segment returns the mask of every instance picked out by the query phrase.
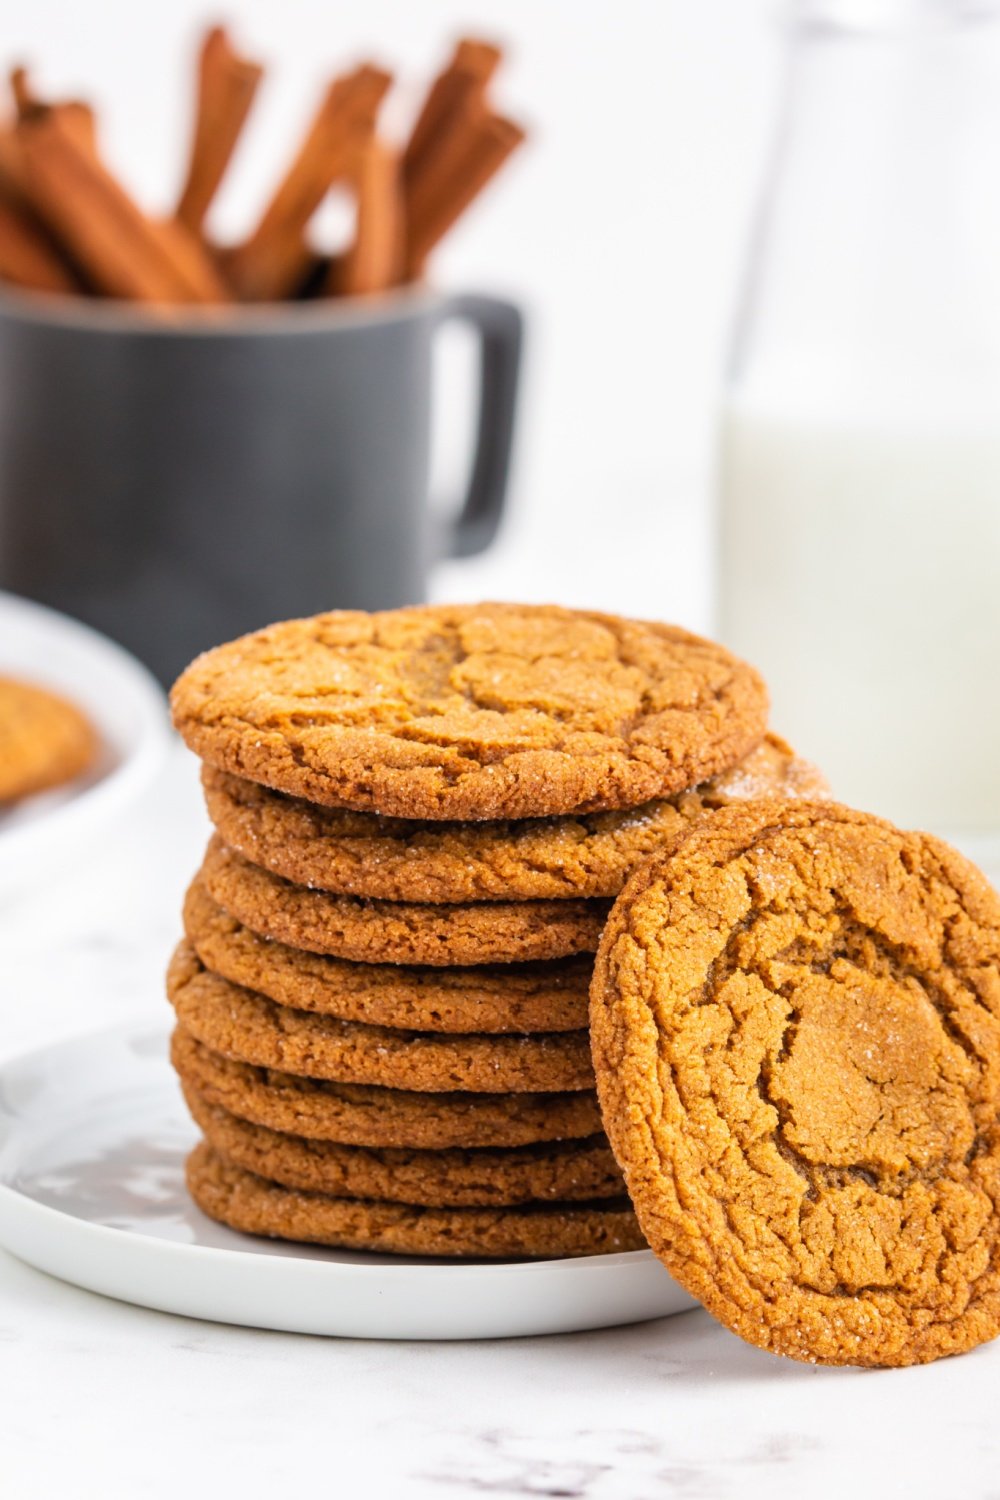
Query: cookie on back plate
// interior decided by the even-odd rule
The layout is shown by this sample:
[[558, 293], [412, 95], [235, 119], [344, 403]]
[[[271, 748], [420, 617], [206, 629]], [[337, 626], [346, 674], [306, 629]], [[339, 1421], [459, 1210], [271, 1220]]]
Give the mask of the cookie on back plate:
[[727, 1326], [754, 1344], [798, 1359], [832, 1364], [907, 1365], [970, 1349], [1000, 1332], [1000, 898], [967, 860], [929, 835], [901, 832], [881, 820], [836, 805], [759, 801], [719, 810], [634, 874], [617, 902], [601, 942], [592, 988], [591, 1033], [602, 1115], [642, 1229], [669, 1271]]
[[0, 806], [26, 796], [62, 785], [83, 773], [96, 759], [99, 747], [97, 733], [83, 712], [66, 699], [35, 684], [0, 676]]
[[690, 787], [736, 764], [762, 738], [768, 699], [760, 675], [719, 646], [671, 626], [546, 606], [485, 604], [428, 606], [373, 614], [344, 611], [279, 624], [206, 652], [184, 672], [172, 690], [173, 720], [188, 745], [212, 766], [311, 801], [413, 819], [488, 819], [532, 817], [631, 806]]

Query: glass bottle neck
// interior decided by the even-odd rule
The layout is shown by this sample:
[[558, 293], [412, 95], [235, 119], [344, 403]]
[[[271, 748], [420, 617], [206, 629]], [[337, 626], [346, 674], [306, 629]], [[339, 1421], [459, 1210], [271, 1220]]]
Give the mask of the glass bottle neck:
[[823, 35], [849, 34], [857, 36], [902, 38], [969, 26], [1000, 17], [1000, 3], [996, 0], [793, 0], [788, 13], [793, 31]]
[[[929, 392], [936, 407], [957, 393], [963, 403], [1000, 401], [1000, 189], [994, 144], [1000, 140], [1000, 25], [959, 25], [942, 32], [844, 32], [842, 18], [863, 0], [802, 0], [794, 12], [800, 18], [837, 12], [839, 30], [794, 32], [786, 107], [752, 246], [732, 351], [731, 378], [737, 385], [860, 403]], [[864, 0], [864, 12], [969, 14], [968, 4]]]

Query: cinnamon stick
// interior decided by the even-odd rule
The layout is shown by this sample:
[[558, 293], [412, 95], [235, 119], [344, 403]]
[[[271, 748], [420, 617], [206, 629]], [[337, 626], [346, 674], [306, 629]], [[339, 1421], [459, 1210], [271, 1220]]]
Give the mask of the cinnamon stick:
[[81, 100], [70, 100], [51, 103], [42, 100], [32, 85], [26, 68], [22, 64], [11, 69], [9, 79], [18, 119], [25, 120], [53, 110], [76, 136], [82, 147], [97, 152], [96, 116], [92, 106]]
[[351, 174], [356, 200], [356, 221], [353, 241], [347, 252], [332, 261], [325, 290], [332, 295], [363, 295], [381, 292], [398, 283], [402, 272], [405, 247], [402, 210], [401, 165], [398, 154], [373, 137], [359, 148]]
[[0, 128], [0, 193], [14, 201], [19, 208], [27, 206], [27, 200], [24, 190], [24, 167], [22, 155], [13, 129]]
[[328, 88], [303, 143], [252, 235], [243, 245], [237, 247], [227, 261], [227, 269], [240, 295], [249, 300], [270, 300], [289, 295], [299, 285], [311, 259], [305, 237], [307, 225], [332, 184], [344, 175], [362, 141], [372, 133], [380, 104], [391, 83], [391, 75], [371, 65], [363, 65], [350, 74], [338, 79]]
[[0, 196], [0, 279], [29, 290], [66, 293], [80, 292], [80, 284], [41, 226], [7, 198]]
[[[198, 55], [198, 85], [185, 178], [173, 213], [166, 223], [147, 217], [110, 173], [99, 156], [93, 110], [80, 100], [51, 102], [40, 97], [24, 68], [13, 69], [10, 80], [18, 120], [12, 131], [0, 127], [0, 275], [8, 264], [12, 279], [67, 282], [97, 294], [155, 303], [229, 301], [234, 293], [247, 301], [376, 292], [421, 275], [434, 248], [525, 136], [521, 128], [490, 109], [486, 91], [502, 59], [501, 48], [477, 38], [462, 38], [427, 92], [405, 146], [397, 151], [376, 137], [377, 115], [392, 78], [373, 64], [362, 65], [330, 83], [292, 162], [245, 243], [221, 250], [204, 239], [204, 223], [236, 148], [263, 76], [261, 65], [236, 53], [225, 28], [216, 25], [203, 36]], [[331, 186], [343, 180], [353, 189], [357, 209], [354, 235], [347, 249], [331, 258], [318, 254], [307, 240], [310, 221]]]
[[412, 280], [422, 275], [429, 254], [525, 137], [524, 129], [499, 115], [470, 113], [451, 128], [429, 154], [419, 177], [407, 183], [405, 209], [407, 230], [406, 273]]
[[58, 109], [36, 108], [18, 122], [16, 135], [24, 166], [23, 188], [36, 214], [97, 291], [107, 295], [149, 303], [226, 301], [227, 293], [210, 260], [180, 225], [173, 225], [165, 235], [163, 228], [150, 222], [82, 138], [79, 126]]
[[9, 70], [9, 81], [15, 107], [19, 118], [23, 118], [33, 110], [39, 107], [40, 102], [31, 84], [27, 69], [24, 65], [16, 65]]
[[483, 102], [486, 88], [502, 59], [502, 50], [493, 44], [473, 39], [462, 39], [457, 44], [451, 61], [433, 82], [412, 129], [403, 157], [403, 174], [410, 182], [419, 175], [428, 152], [442, 135], [448, 133], [458, 119]]
[[176, 210], [176, 218], [191, 231], [199, 232], [231, 159], [263, 75], [263, 67], [235, 53], [224, 27], [216, 26], [206, 34], [200, 50], [196, 112], [187, 172]]
[[[61, 245], [65, 255], [82, 268], [95, 290], [147, 301], [228, 301], [228, 294], [208, 254], [184, 228], [145, 219], [99, 162], [94, 111], [82, 101], [44, 102], [31, 85], [24, 67], [11, 72], [11, 86], [20, 121], [13, 149], [19, 156], [8, 164], [18, 175], [18, 192], [27, 201], [47, 195], [45, 180], [35, 181], [31, 165], [33, 153], [56, 162], [55, 176], [90, 180], [89, 209], [83, 208], [84, 199], [70, 191], [69, 202], [53, 209], [37, 201], [32, 206]], [[130, 224], [132, 241], [140, 229], [145, 245], [145, 261], [141, 250], [136, 274], [147, 283], [147, 294], [129, 293], [122, 284], [116, 291], [115, 255], [108, 259], [111, 226], [86, 222], [95, 212], [109, 214], [114, 222], [125, 212]], [[103, 272], [90, 262], [94, 254], [106, 262]], [[75, 228], [67, 230], [68, 219], [75, 220]], [[62, 150], [51, 142], [62, 139]], [[165, 262], [168, 280], [162, 281]]]
[[227, 303], [233, 300], [232, 292], [216, 258], [208, 246], [182, 222], [176, 219], [147, 220], [155, 237], [160, 241], [161, 249], [172, 265], [174, 273], [183, 290], [180, 301], [197, 303]]
[[24, 189], [24, 165], [19, 145], [12, 130], [0, 128], [0, 241], [0, 278], [31, 289], [66, 292], [86, 290], [77, 269], [72, 265], [35, 213]]

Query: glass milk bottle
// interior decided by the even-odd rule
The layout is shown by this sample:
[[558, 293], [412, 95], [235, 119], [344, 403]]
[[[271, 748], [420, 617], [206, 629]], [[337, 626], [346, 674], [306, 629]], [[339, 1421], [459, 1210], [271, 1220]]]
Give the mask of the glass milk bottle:
[[774, 725], [827, 771], [837, 797], [911, 826], [949, 834], [991, 863], [1000, 837], [1000, 7], [951, 0], [826, 0], [793, 9], [785, 109], [752, 248], [727, 389], [720, 446], [720, 637], [762, 669], [772, 688]]

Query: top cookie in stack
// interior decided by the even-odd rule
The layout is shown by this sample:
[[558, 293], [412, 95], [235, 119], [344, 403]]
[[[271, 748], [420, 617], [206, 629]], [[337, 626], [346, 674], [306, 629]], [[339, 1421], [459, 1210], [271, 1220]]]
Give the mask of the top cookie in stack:
[[176, 725], [190, 747], [212, 766], [316, 803], [411, 819], [519, 819], [632, 807], [685, 789], [733, 767], [764, 734], [768, 699], [760, 676], [721, 648], [675, 627], [549, 607], [492, 605], [413, 608], [377, 614], [342, 612], [277, 625], [202, 655], [180, 678], [171, 695]]
[[[745, 796], [820, 794], [823, 782], [776, 738], [764, 738], [767, 698], [760, 676], [719, 647], [673, 627], [548, 607], [491, 604], [332, 614], [276, 625], [201, 656], [174, 686], [176, 727], [203, 760], [207, 805], [217, 831], [186, 904], [186, 938], [171, 967], [170, 992], [181, 1023], [175, 1055], [194, 1113], [208, 1140], [191, 1161], [191, 1188], [206, 1211], [240, 1228], [330, 1243], [439, 1254], [550, 1255], [621, 1249], [642, 1243], [599, 1124], [586, 1028], [587, 981], [607, 910], [633, 865], [708, 808]], [[364, 1124], [345, 1126], [344, 1089], [365, 1090]]]

